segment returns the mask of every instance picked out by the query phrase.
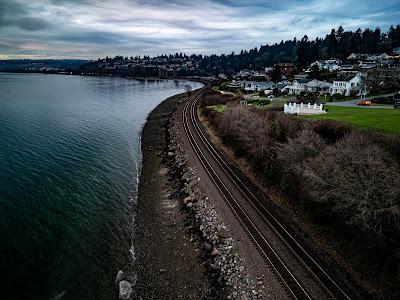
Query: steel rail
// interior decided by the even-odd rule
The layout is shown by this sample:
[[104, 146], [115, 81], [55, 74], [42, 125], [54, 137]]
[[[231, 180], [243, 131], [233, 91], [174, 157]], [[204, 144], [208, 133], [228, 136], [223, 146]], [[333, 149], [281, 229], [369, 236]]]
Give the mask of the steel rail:
[[[199, 94], [189, 99], [184, 107], [182, 118], [185, 130], [189, 141], [201, 163], [220, 192], [252, 240], [272, 268], [274, 272], [279, 278], [281, 282], [294, 298], [299, 299], [312, 299], [311, 297], [270, 244], [251, 219], [251, 218], [244, 210], [237, 199], [231, 193], [208, 160], [203, 151], [202, 151], [193, 134], [187, 117], [188, 108], [192, 103], [190, 114], [191, 118], [195, 112], [193, 108], [203, 93], [199, 93]], [[192, 118], [192, 125], [194, 126]]]
[[345, 299], [351, 300], [351, 298], [337, 283], [307, 251], [296, 240], [275, 217], [270, 211], [250, 189], [243, 182], [225, 161], [225, 160], [208, 140], [198, 123], [199, 123], [198, 116], [196, 112], [197, 103], [201, 97], [197, 97], [193, 100], [191, 113], [194, 119], [193, 124], [199, 137], [210, 153], [220, 166], [223, 171], [231, 180], [246, 199], [250, 205], [254, 208], [270, 227], [304, 265], [310, 272], [325, 288], [334, 298]]

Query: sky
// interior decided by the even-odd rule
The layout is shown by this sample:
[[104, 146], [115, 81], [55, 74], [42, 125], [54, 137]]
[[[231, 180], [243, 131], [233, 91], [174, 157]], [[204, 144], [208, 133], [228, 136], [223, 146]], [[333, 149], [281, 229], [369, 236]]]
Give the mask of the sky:
[[200, 0], [195, 1], [185, 0], [57, 0], [0, 0], [0, 59], [23, 58], [70, 58], [95, 59], [100, 57], [120, 55], [126, 56], [166, 54], [180, 52], [202, 54], [215, 54], [236, 52], [289, 39], [300, 38], [306, 34], [311, 38], [322, 37], [341, 24], [345, 30], [350, 30], [379, 27], [386, 31], [390, 26], [400, 23], [400, 0], [332, 0]]

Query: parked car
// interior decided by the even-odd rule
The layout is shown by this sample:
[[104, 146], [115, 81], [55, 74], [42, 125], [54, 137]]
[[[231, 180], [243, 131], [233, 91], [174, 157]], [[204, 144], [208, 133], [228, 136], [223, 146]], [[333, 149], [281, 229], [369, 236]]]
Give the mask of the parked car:
[[357, 105], [362, 106], [370, 106], [372, 104], [371, 101], [365, 100], [358, 102]]
[[400, 101], [398, 101], [394, 103], [394, 109], [400, 109]]

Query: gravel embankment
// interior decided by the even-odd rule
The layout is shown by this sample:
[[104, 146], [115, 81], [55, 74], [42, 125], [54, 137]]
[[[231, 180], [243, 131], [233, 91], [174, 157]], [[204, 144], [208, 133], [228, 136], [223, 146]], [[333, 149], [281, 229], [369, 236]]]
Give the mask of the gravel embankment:
[[183, 212], [185, 212], [186, 226], [191, 236], [191, 241], [196, 247], [202, 251], [202, 263], [212, 278], [211, 287], [209, 291], [211, 298], [234, 299], [263, 299], [263, 282], [255, 279], [247, 273], [243, 264], [243, 260], [235, 250], [234, 240], [230, 233], [228, 226], [220, 222], [216, 208], [210, 202], [206, 194], [200, 188], [199, 183], [201, 179], [198, 177], [196, 169], [188, 165], [188, 160], [184, 148], [180, 143], [180, 136], [182, 135], [176, 123], [171, 124], [169, 131], [169, 147], [167, 155], [169, 159], [168, 166], [171, 174], [180, 188], [177, 192], [181, 201], [181, 207]]
[[132, 268], [120, 273], [116, 281], [122, 299], [263, 299], [263, 282], [254, 278], [247, 273], [243, 265], [243, 260], [235, 250], [234, 240], [227, 225], [220, 222], [217, 211], [199, 186], [199, 179], [195, 169], [188, 165], [188, 160], [182, 147], [178, 142], [181, 135], [179, 131], [174, 113], [178, 105], [186, 98], [182, 94], [163, 101], [150, 115], [142, 133], [142, 146], [143, 158], [136, 215], [135, 220], [136, 225], [134, 241], [136, 259]]

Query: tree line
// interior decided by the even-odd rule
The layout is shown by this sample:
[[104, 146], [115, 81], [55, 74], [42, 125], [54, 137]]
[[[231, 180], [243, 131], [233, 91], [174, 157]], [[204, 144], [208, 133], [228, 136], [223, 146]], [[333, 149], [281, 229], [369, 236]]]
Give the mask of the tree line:
[[204, 56], [200, 64], [200, 69], [212, 74], [225, 73], [229, 74], [239, 70], [248, 68], [253, 69], [260, 69], [281, 62], [288, 62], [295, 63], [298, 68], [302, 69], [307, 66], [312, 62], [321, 59], [328, 59], [333, 57], [344, 60], [352, 53], [363, 53], [370, 54], [387, 52], [389, 55], [394, 47], [400, 47], [400, 25], [395, 26], [391, 26], [387, 32], [382, 32], [379, 27], [373, 30], [368, 28], [363, 31], [360, 28], [355, 31], [347, 31], [341, 26], [337, 29], [332, 29], [330, 33], [323, 38], [317, 38], [311, 41], [306, 34], [300, 41], [296, 39], [284, 41], [270, 45], [264, 45], [259, 48], [255, 48], [248, 51], [243, 50], [238, 54], [232, 53], [228, 55], [216, 55]]
[[[302, 70], [312, 62], [322, 59], [336, 58], [344, 60], [352, 53], [363, 53], [367, 54], [380, 53], [384, 52], [388, 54], [392, 53], [393, 48], [400, 47], [400, 25], [395, 26], [391, 26], [387, 32], [382, 32], [380, 28], [362, 30], [360, 28], [354, 31], [345, 31], [342, 26], [333, 30], [323, 38], [318, 37], [312, 40], [306, 35], [299, 40], [297, 38], [270, 45], [268, 44], [248, 50], [242, 50], [237, 54], [233, 52], [231, 54], [211, 55], [199, 55], [193, 54], [189, 56], [184, 53], [179, 53], [156, 56], [159, 58], [164, 58], [170, 61], [184, 59], [190, 59], [198, 64], [198, 68], [195, 73], [190, 75], [217, 75], [221, 73], [228, 74], [232, 74], [243, 69], [262, 69], [267, 66], [272, 66], [277, 63], [285, 62], [294, 63], [299, 70]], [[129, 57], [117, 56], [113, 58], [106, 57], [107, 62], [128, 60]], [[151, 56], [131, 56], [129, 59], [137, 61], [145, 60], [149, 60]], [[96, 63], [100, 63], [100, 59], [89, 64], [92, 68], [96, 68]]]

